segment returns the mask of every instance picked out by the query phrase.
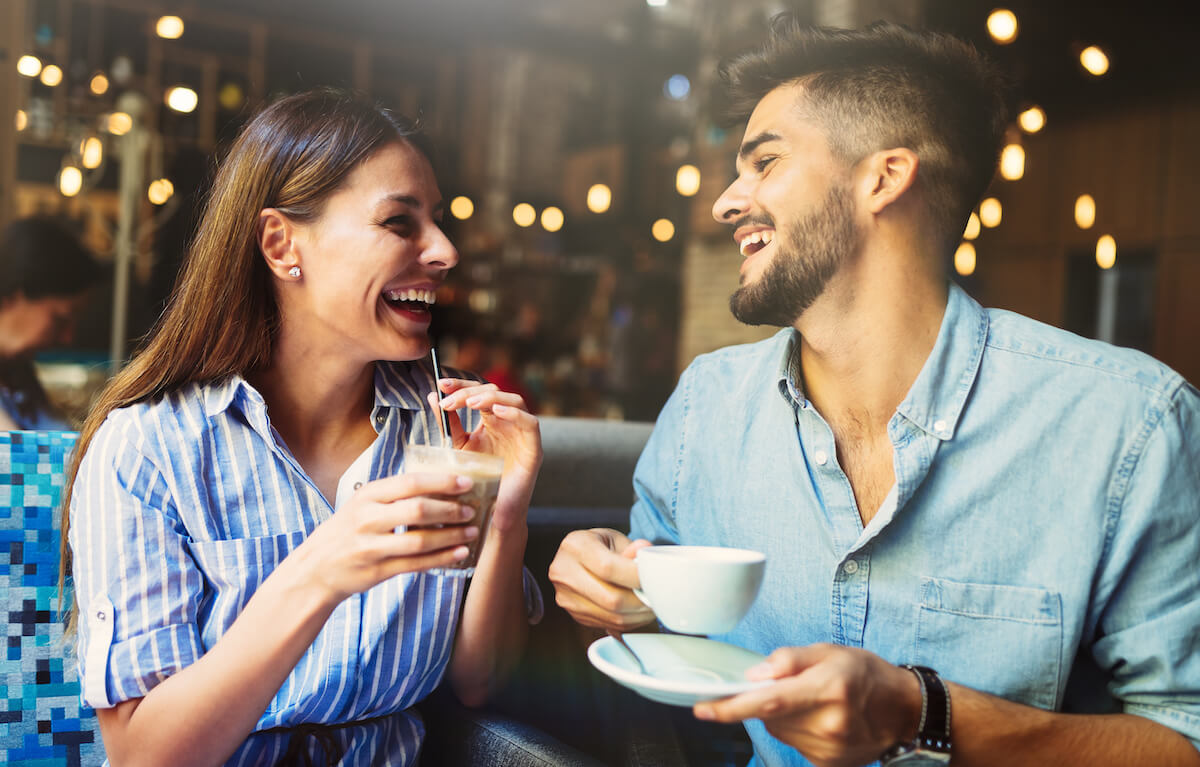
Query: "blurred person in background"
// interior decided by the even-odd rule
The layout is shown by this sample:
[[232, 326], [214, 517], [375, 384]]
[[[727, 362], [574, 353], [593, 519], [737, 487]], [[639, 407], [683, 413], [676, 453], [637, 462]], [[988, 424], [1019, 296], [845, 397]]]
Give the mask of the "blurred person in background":
[[0, 236], [0, 430], [24, 429], [41, 430], [67, 429], [72, 427], [52, 404], [37, 377], [33, 360], [38, 351], [68, 345], [72, 340], [77, 316], [83, 307], [88, 289], [97, 281], [101, 270], [89, 251], [64, 224], [50, 217], [33, 217], [13, 221]]
[[[446, 678], [460, 702], [479, 706], [504, 682], [542, 610], [536, 583], [523, 567], [527, 508], [542, 457], [538, 425], [519, 398], [459, 372], [435, 382], [429, 359], [430, 304], [459, 255], [442, 230], [443, 202], [424, 140], [411, 123], [357, 96], [323, 89], [279, 99], [247, 124], [220, 165], [173, 297], [147, 344], [101, 395], [80, 435], [64, 513], [64, 581], [73, 576], [82, 698], [95, 709], [108, 758], [113, 765], [416, 765], [424, 740], [424, 723], [414, 707]], [[441, 473], [402, 473], [408, 444], [439, 444], [440, 407], [449, 413], [453, 447], [504, 456], [506, 469], [473, 579], [427, 571], [462, 559], [479, 530], [458, 497], [471, 487], [470, 478]]]

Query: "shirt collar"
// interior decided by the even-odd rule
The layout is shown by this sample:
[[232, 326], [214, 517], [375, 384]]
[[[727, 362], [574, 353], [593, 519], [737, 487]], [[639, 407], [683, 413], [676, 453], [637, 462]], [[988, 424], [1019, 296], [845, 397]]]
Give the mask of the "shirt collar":
[[[375, 366], [375, 408], [398, 408], [408, 410], [420, 410], [427, 406], [424, 397], [432, 389], [433, 379], [431, 364], [426, 359], [409, 363], [377, 362]], [[234, 375], [205, 387], [204, 398], [205, 414], [211, 417], [220, 413], [235, 405], [241, 410], [265, 408], [265, 402], [259, 392], [240, 375]]]
[[[988, 333], [988, 318], [986, 312], [957, 285], [951, 283], [945, 312], [934, 347], [907, 395], [898, 407], [897, 412], [931, 435], [944, 440], [952, 438], [966, 401], [977, 375]], [[781, 354], [777, 376], [780, 393], [793, 406], [803, 406], [805, 399], [799, 359], [799, 334], [792, 330]]]
[[898, 413], [934, 437], [944, 440], [952, 438], [970, 392], [976, 379], [986, 342], [989, 324], [987, 313], [956, 284], [951, 283], [946, 309], [934, 347], [909, 392], [897, 409]]

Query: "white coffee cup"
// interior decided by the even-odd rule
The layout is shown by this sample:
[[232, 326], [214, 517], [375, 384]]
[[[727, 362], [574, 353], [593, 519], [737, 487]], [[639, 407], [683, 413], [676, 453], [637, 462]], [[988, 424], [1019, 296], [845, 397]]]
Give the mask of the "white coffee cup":
[[761, 552], [726, 547], [681, 545], [657, 545], [638, 550], [635, 559], [641, 586], [634, 593], [655, 612], [657, 618], [671, 631], [688, 634], [720, 635], [731, 631], [750, 609], [760, 589], [765, 571], [765, 555]]

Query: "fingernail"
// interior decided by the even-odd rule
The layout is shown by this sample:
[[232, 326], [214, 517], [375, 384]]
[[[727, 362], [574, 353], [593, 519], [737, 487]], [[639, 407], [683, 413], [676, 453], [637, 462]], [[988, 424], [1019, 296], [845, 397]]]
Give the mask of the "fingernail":
[[479, 405], [482, 401], [482, 397], [477, 395], [478, 396], [473, 396], [467, 399], [466, 402], [467, 405], [473, 407]]
[[460, 546], [454, 550], [453, 555], [455, 560], [460, 560], [464, 559], [468, 556], [469, 552], [469, 548], [465, 546]]
[[443, 398], [439, 401], [439, 405], [443, 407], [448, 407], [451, 403], [451, 397], [447, 396], [448, 397]]
[[498, 404], [493, 405], [493, 412], [502, 414], [506, 413], [510, 410], [509, 406]]
[[471, 506], [467, 505], [462, 505], [460, 508], [460, 515], [463, 520], [468, 520], [474, 517], [475, 511]]
[[479, 528], [471, 526], [465, 529], [465, 534], [468, 539], [473, 539], [478, 537], [479, 532]]
[[464, 475], [459, 475], [456, 480], [457, 486], [462, 489], [468, 489], [472, 487], [473, 481], [471, 477]]

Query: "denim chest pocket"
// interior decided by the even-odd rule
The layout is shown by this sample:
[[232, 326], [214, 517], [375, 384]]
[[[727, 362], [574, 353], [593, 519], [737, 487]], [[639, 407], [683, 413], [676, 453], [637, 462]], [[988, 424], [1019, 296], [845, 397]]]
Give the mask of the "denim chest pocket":
[[930, 666], [949, 680], [1014, 701], [1047, 709], [1056, 708], [1062, 681], [1063, 618], [1061, 598], [1058, 593], [1036, 587], [965, 583], [929, 577], [922, 579], [914, 654], [916, 664]]

